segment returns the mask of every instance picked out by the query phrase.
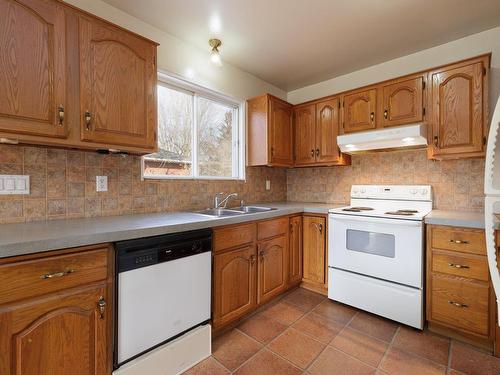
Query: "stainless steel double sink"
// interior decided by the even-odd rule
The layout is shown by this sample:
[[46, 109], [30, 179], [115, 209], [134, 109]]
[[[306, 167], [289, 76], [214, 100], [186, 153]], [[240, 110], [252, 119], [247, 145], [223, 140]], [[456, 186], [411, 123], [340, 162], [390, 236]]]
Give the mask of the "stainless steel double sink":
[[226, 217], [242, 215], [256, 213], [266, 212], [271, 211], [277, 208], [264, 207], [260, 206], [239, 206], [241, 207], [229, 208], [210, 208], [203, 210], [199, 211], [195, 211], [195, 213], [215, 217]]

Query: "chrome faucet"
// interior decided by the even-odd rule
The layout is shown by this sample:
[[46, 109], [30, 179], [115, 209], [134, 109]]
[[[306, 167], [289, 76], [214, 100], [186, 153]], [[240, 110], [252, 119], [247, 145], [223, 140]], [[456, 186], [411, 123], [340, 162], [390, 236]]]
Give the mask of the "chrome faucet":
[[236, 193], [232, 193], [228, 194], [225, 198], [221, 199], [224, 194], [225, 193], [217, 193], [214, 198], [214, 207], [215, 209], [220, 208], [226, 208], [228, 201], [233, 198], [235, 198], [239, 195]]

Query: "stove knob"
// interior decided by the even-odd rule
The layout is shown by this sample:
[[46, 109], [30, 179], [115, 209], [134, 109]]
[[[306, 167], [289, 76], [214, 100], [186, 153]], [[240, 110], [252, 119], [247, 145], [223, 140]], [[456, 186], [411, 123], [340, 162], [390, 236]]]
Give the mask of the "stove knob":
[[426, 195], [428, 191], [426, 190], [428, 189], [422, 189], [421, 191], [421, 195]]
[[417, 193], [417, 189], [411, 189], [410, 192], [411, 194], [415, 195]]
[[354, 190], [353, 188], [353, 194], [357, 195], [359, 191], [356, 187]]
[[366, 189], [364, 188], [362, 188], [361, 191], [362, 194], [366, 193]]

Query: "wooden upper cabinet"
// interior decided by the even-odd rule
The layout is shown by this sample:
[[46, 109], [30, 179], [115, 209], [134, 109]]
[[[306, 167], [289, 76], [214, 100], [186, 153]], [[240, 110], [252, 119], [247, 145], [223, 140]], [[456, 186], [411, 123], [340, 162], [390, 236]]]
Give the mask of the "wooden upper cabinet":
[[431, 112], [430, 121], [432, 128], [432, 156], [436, 158], [474, 156], [483, 156], [485, 148], [484, 142], [487, 131], [487, 97], [484, 83], [489, 65], [489, 57], [484, 57], [438, 69], [429, 73], [431, 85], [430, 100], [430, 108]]
[[317, 163], [334, 163], [339, 162], [341, 155], [337, 143], [337, 136], [339, 132], [340, 118], [339, 114], [340, 106], [340, 102], [339, 98], [335, 98], [316, 104], [316, 145], [315, 154]]
[[0, 131], [14, 134], [39, 135], [49, 137], [66, 137], [67, 127], [64, 115], [66, 108], [66, 44], [65, 15], [63, 7], [56, 2], [49, 1], [29, 0], [16, 1], [10, 0], [0, 0]]
[[119, 146], [131, 146], [155, 149], [156, 137], [156, 46], [148, 41], [98, 20], [81, 16], [79, 29], [80, 53], [81, 138], [85, 141], [90, 141]]
[[289, 240], [288, 263], [288, 275], [287, 279], [288, 285], [292, 285], [300, 282], [302, 278], [302, 216], [294, 216], [290, 218]]
[[213, 322], [214, 328], [218, 328], [230, 322], [239, 318], [253, 309], [256, 304], [256, 254], [255, 245], [252, 244], [214, 256], [214, 293]]
[[308, 165], [314, 163], [316, 159], [316, 107], [313, 103], [312, 105], [297, 107], [294, 112], [295, 122], [295, 165]]
[[377, 89], [373, 88], [346, 94], [343, 97], [343, 132], [346, 133], [375, 129], [377, 125], [376, 114]]
[[287, 243], [288, 241], [287, 236], [283, 235], [269, 240], [261, 241], [258, 246], [259, 265], [258, 268], [258, 286], [257, 303], [261, 304], [271, 299], [282, 292], [286, 286], [286, 263]]
[[381, 86], [382, 96], [382, 126], [387, 127], [415, 123], [423, 121], [423, 99], [424, 79], [423, 75], [418, 77], [394, 82], [390, 82]]
[[274, 165], [291, 166], [293, 163], [292, 136], [292, 109], [290, 105], [280, 100], [275, 100], [271, 99], [269, 106], [269, 114], [270, 126], [269, 130], [270, 144], [270, 163]]
[[304, 216], [303, 221], [303, 278], [308, 281], [319, 284], [324, 284], [326, 281], [326, 220], [324, 217], [314, 216]]
[[292, 132], [292, 106], [287, 102], [268, 94], [267, 94], [248, 100], [248, 119], [247, 123], [248, 129], [248, 138], [247, 143], [248, 151], [247, 166], [276, 166], [287, 167], [293, 165]]

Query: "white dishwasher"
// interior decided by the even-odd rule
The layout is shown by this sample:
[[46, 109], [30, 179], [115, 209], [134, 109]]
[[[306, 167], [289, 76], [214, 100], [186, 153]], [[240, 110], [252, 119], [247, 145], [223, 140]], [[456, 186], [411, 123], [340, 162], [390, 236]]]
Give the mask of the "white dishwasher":
[[212, 234], [211, 230], [199, 230], [119, 242], [115, 244], [116, 254], [116, 296], [114, 369], [127, 362], [165, 343], [210, 320], [211, 312], [211, 250]]

